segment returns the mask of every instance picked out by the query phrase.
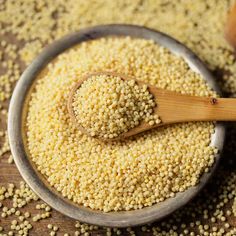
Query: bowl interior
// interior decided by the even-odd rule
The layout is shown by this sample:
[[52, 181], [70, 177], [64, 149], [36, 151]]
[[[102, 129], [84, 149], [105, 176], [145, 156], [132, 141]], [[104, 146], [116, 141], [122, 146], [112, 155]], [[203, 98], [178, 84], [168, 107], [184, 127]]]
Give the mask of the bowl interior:
[[18, 82], [13, 94], [10, 105], [8, 123], [9, 140], [14, 160], [23, 178], [36, 194], [48, 204], [57, 210], [68, 216], [83, 222], [97, 225], [113, 227], [126, 227], [140, 225], [162, 219], [187, 203], [203, 188], [213, 174], [219, 161], [222, 150], [225, 137], [225, 129], [222, 123], [216, 123], [215, 128], [215, 132], [212, 136], [211, 145], [217, 147], [219, 151], [215, 158], [215, 162], [211, 168], [210, 172], [203, 174], [198, 185], [190, 188], [181, 193], [177, 193], [175, 197], [167, 199], [150, 207], [137, 210], [114, 212], [105, 213], [100, 211], [93, 210], [75, 204], [67, 199], [62, 197], [56, 190], [49, 186], [46, 180], [37, 170], [34, 164], [30, 159], [24, 141], [24, 129], [23, 125], [26, 111], [27, 103], [36, 78], [49, 62], [62, 52], [71, 47], [82, 42], [106, 36], [129, 36], [139, 38], [152, 39], [157, 43], [167, 48], [173, 53], [184, 58], [192, 70], [200, 74], [207, 81], [211, 88], [220, 94], [220, 90], [211, 74], [199, 58], [183, 45], [169, 36], [159, 32], [143, 27], [131, 25], [103, 25], [82, 30], [76, 33], [71, 34], [57, 41], [45, 49], [32, 63], [25, 71]]

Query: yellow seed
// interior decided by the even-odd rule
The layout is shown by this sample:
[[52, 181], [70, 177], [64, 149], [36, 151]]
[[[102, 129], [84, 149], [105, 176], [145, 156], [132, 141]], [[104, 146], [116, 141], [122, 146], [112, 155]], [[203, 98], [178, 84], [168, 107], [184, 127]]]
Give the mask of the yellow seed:
[[47, 225], [48, 229], [52, 229], [53, 227], [53, 225], [51, 224], [49, 224]]

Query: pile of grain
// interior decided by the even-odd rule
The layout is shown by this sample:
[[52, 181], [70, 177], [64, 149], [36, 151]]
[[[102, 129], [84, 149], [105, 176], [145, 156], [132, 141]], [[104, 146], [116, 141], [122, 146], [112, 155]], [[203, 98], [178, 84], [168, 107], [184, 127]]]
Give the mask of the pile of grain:
[[184, 60], [174, 55], [167, 50], [150, 40], [134, 39], [128, 37], [118, 38], [111, 37], [82, 43], [60, 55], [54, 63], [47, 66], [48, 72], [39, 79], [31, 96], [27, 118], [27, 138], [30, 157], [37, 165], [39, 171], [46, 176], [48, 182], [65, 196], [77, 203], [97, 210], [112, 211], [139, 209], [153, 204], [174, 196], [176, 192], [181, 192], [192, 186], [196, 185], [202, 173], [207, 172], [209, 168], [214, 162], [214, 156], [217, 151], [214, 147], [210, 146], [211, 136], [214, 132], [214, 123], [204, 122], [179, 124], [150, 131], [139, 135], [123, 142], [116, 141], [111, 144], [104, 143], [81, 133], [70, 119], [67, 107], [68, 96], [75, 83], [86, 74], [90, 72], [107, 71], [122, 72], [130, 76], [159, 87], [187, 94], [203, 96], [209, 96], [213, 93], [199, 74], [192, 71]]

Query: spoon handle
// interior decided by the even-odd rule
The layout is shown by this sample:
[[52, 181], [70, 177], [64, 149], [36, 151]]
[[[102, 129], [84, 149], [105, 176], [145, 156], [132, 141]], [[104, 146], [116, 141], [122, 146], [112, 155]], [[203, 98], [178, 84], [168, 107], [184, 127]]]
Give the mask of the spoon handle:
[[236, 99], [234, 98], [211, 98], [209, 103], [209, 100], [208, 99], [208, 104], [206, 105], [205, 110], [206, 120], [210, 120], [223, 121], [236, 121]]
[[184, 95], [165, 90], [155, 88], [150, 92], [154, 92], [157, 100], [157, 104], [161, 104], [157, 108], [156, 113], [160, 114], [163, 124], [183, 122], [194, 121], [236, 121], [236, 98], [215, 98], [203, 97]]

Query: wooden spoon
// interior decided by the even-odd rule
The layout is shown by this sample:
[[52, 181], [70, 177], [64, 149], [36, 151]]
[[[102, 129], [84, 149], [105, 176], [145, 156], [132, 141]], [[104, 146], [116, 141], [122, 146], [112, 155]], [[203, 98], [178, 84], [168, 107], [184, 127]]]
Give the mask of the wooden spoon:
[[228, 17], [226, 24], [225, 31], [225, 36], [227, 40], [231, 45], [232, 46], [235, 48], [236, 48], [236, 4], [235, 4], [230, 11]]
[[[113, 140], [123, 139], [137, 134], [148, 130], [167, 125], [176, 123], [198, 121], [236, 121], [236, 99], [232, 98], [225, 98], [203, 97], [185, 95], [164, 89], [160, 89], [154, 86], [148, 84], [141, 81], [135, 80], [138, 85], [146, 84], [149, 90], [153, 95], [155, 99], [157, 105], [154, 111], [160, 118], [162, 122], [158, 124], [151, 126], [147, 122], [143, 121], [137, 126], [131, 129], [127, 132], [121, 134], [117, 137], [113, 139], [107, 139], [105, 140]], [[124, 80], [128, 80], [133, 79], [124, 75], [111, 72], [102, 72], [100, 73], [95, 73], [87, 75], [80, 81], [74, 86], [69, 96], [68, 103], [68, 109], [70, 116], [72, 120], [83, 133], [89, 135], [86, 129], [79, 125], [76, 119], [72, 105], [74, 96], [76, 91], [80, 87], [83, 82], [92, 76], [97, 75], [107, 75], [118, 76]], [[98, 138], [104, 140], [105, 139]]]

